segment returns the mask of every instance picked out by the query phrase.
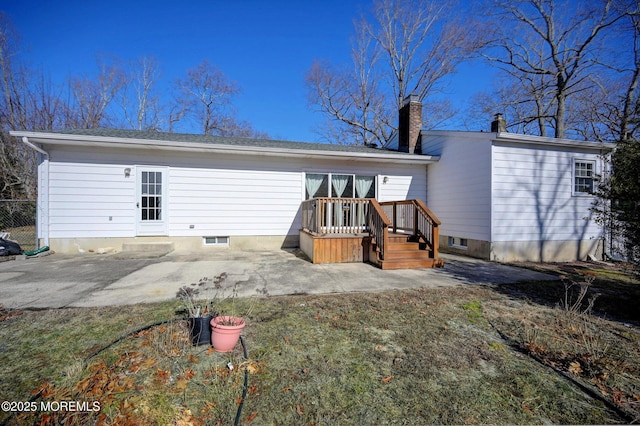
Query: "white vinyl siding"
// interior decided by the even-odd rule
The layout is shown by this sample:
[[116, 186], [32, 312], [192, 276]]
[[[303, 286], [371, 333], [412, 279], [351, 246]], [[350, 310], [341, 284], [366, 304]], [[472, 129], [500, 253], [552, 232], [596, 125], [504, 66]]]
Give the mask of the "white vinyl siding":
[[288, 235], [291, 227], [299, 228], [297, 214], [301, 200], [301, 184], [299, 174], [295, 172], [277, 171], [266, 171], [190, 168], [171, 168], [170, 174], [169, 195], [170, 235], [180, 236], [201, 235]]
[[429, 189], [426, 202], [428, 207], [435, 213], [442, 222], [440, 229], [441, 235], [486, 241], [490, 241], [491, 201], [491, 147], [490, 134], [463, 132], [437, 132], [430, 132], [422, 137], [423, 153], [431, 155], [441, 155], [440, 161], [428, 166], [428, 181]]
[[297, 236], [301, 225], [301, 202], [305, 199], [304, 173], [328, 173], [376, 176], [379, 183], [382, 175], [389, 178], [386, 184], [377, 183], [379, 200], [426, 199], [426, 173], [424, 165], [401, 165], [386, 163], [361, 163], [352, 161], [268, 157], [253, 155], [210, 154], [128, 149], [101, 148], [96, 146], [84, 148], [50, 147], [51, 157], [49, 175], [49, 236], [53, 238], [136, 237], [136, 173], [125, 176], [125, 168], [133, 170], [158, 167], [166, 168], [168, 197], [167, 232], [169, 236], [184, 237], [229, 236], [232, 242], [234, 236]]
[[[388, 177], [387, 183], [383, 182], [379, 184], [378, 193], [378, 202], [390, 201], [410, 199], [418, 199], [425, 200], [427, 191], [426, 186], [426, 172], [423, 167], [418, 167], [414, 174], [395, 174], [387, 173], [380, 175], [379, 182], [385, 178], [383, 177]], [[409, 170], [398, 171], [395, 173], [404, 173], [409, 172]]]
[[[493, 186], [493, 241], [549, 241], [586, 240], [597, 237], [600, 232], [599, 227], [590, 218], [591, 197], [572, 197], [574, 181], [572, 174], [575, 153], [559, 148], [498, 145], [494, 147]], [[591, 154], [591, 159], [595, 162], [596, 154]]]
[[125, 165], [93, 164], [83, 163], [49, 161], [49, 238], [69, 238], [90, 236], [99, 237], [123, 237], [132, 236], [135, 231], [134, 214], [135, 192], [135, 178], [125, 178], [124, 173]]

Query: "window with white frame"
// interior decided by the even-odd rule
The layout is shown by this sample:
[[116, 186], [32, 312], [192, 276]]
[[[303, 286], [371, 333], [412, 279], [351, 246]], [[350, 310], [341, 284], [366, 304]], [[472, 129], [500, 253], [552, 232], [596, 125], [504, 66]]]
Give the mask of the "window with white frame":
[[307, 173], [305, 179], [306, 199], [321, 197], [367, 198], [376, 198], [376, 181], [375, 176], [337, 173], [329, 173], [321, 174]]
[[228, 236], [206, 236], [204, 237], [203, 238], [203, 245], [208, 246], [215, 246], [228, 247], [230, 242], [230, 237]]
[[594, 192], [595, 169], [595, 161], [575, 159], [573, 166], [573, 194], [590, 194]]

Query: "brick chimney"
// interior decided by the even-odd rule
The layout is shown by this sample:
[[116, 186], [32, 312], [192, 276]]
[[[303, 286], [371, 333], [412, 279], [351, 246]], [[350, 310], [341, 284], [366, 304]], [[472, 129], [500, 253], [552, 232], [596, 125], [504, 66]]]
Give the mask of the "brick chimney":
[[417, 95], [409, 95], [404, 100], [399, 112], [398, 141], [398, 151], [421, 154], [422, 153], [421, 144], [422, 116], [422, 104]]
[[494, 117], [494, 121], [492, 121], [491, 126], [491, 132], [506, 132], [507, 130], [507, 126], [506, 121], [503, 117], [502, 113], [496, 113]]

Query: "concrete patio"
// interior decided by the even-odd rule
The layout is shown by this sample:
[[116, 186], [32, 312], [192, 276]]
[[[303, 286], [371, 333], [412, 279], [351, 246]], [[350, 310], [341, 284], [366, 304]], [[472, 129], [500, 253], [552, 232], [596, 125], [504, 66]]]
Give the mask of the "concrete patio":
[[353, 292], [373, 292], [398, 289], [510, 283], [533, 280], [552, 280], [556, 277], [516, 267], [464, 257], [444, 254], [445, 267], [435, 269], [408, 269], [384, 271], [368, 264], [358, 263], [328, 264], [311, 264], [299, 250], [257, 251], [242, 251], [221, 250], [204, 253], [173, 252], [165, 255], [161, 253], [130, 253], [61, 255], [57, 254], [30, 259], [18, 258], [0, 263], [0, 303], [6, 308], [49, 308], [106, 306], [158, 302], [175, 298], [180, 287], [194, 283], [205, 277], [212, 278], [226, 272], [225, 288], [236, 286], [239, 296], [254, 296], [257, 290], [265, 290], [269, 295], [314, 294]]

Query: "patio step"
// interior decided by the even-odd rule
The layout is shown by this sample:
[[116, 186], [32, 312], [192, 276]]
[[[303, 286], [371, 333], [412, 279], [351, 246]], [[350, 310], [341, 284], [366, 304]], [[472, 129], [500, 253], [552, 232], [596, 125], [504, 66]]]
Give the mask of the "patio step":
[[392, 251], [414, 251], [417, 249], [416, 244], [418, 243], [412, 242], [390, 242], [389, 245], [389, 250]]
[[434, 259], [431, 252], [425, 244], [415, 240], [411, 235], [396, 233], [389, 233], [389, 242], [384, 254], [384, 259], [376, 259], [375, 263], [382, 269], [432, 268], [442, 266], [444, 262], [440, 259]]
[[123, 252], [138, 252], [169, 253], [174, 250], [174, 242], [132, 242], [130, 243], [123, 243], [122, 248]]
[[429, 258], [429, 252], [422, 250], [387, 250], [385, 254], [385, 260], [400, 260], [404, 259], [408, 260]]
[[433, 268], [442, 267], [444, 263], [442, 259], [435, 259], [430, 258], [426, 259], [400, 259], [384, 260], [380, 261], [380, 268], [384, 270], [401, 269]]

